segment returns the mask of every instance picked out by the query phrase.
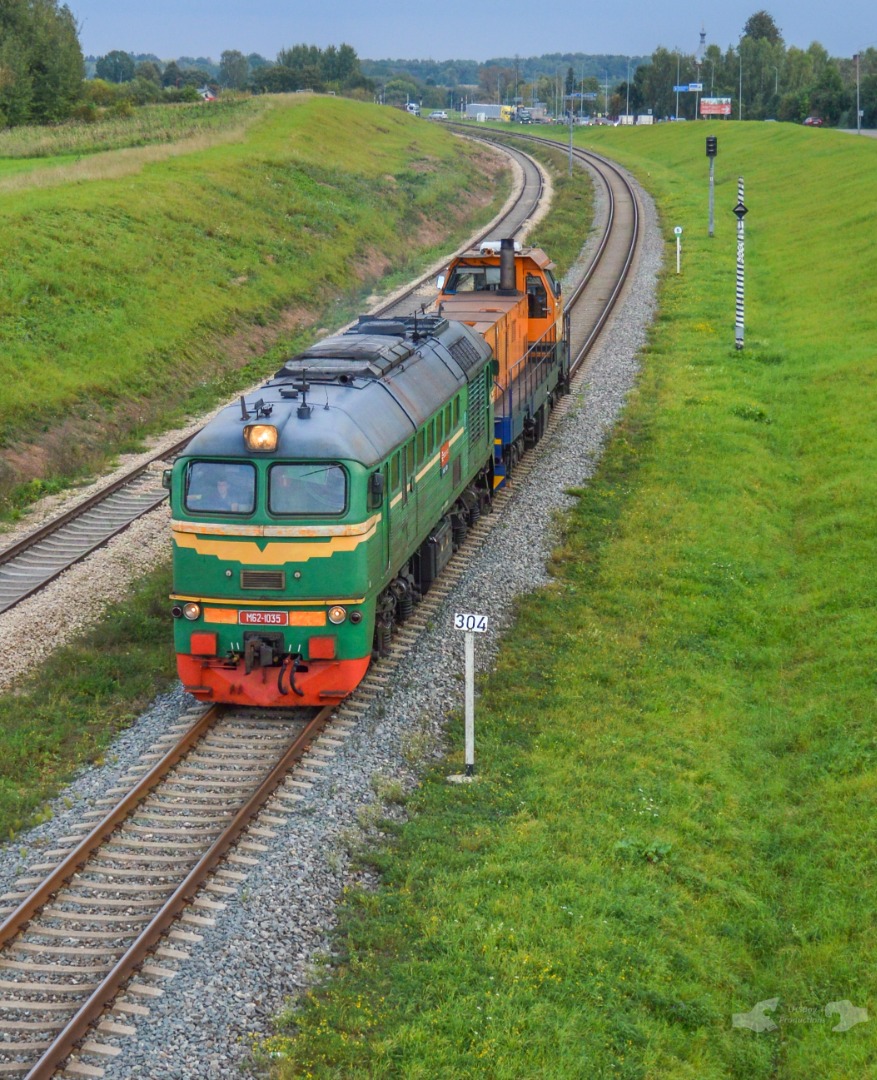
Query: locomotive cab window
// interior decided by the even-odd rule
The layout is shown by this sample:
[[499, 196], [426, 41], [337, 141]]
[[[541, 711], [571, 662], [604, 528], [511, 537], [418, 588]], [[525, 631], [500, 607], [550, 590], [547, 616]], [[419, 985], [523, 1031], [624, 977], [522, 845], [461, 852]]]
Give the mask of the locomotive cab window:
[[347, 484], [345, 471], [339, 464], [312, 462], [275, 464], [268, 471], [268, 508], [272, 514], [287, 515], [342, 514], [345, 508], [347, 497]]
[[543, 280], [537, 275], [527, 274], [528, 317], [532, 318], [545, 318], [548, 313], [547, 291]]
[[451, 274], [444, 291], [450, 293], [462, 293], [486, 291], [495, 291], [499, 288], [500, 280], [500, 267], [480, 265], [474, 266], [458, 265]]
[[189, 464], [186, 474], [184, 502], [186, 510], [190, 513], [218, 513], [251, 514], [255, 507], [256, 473], [253, 464], [209, 461], [196, 461]]

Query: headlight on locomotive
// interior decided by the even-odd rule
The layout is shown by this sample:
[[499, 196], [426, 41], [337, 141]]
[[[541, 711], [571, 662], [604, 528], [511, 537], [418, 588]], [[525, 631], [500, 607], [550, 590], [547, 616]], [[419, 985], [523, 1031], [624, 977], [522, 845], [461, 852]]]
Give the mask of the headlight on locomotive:
[[200, 616], [201, 612], [201, 608], [199, 604], [194, 602], [189, 602], [183, 605], [182, 612], [185, 618], [191, 621], [197, 620]]
[[272, 425], [260, 424], [254, 424], [244, 427], [244, 437], [246, 446], [250, 451], [261, 452], [273, 452], [276, 448], [278, 440], [278, 429]]
[[330, 608], [327, 613], [329, 622], [335, 625], [340, 625], [347, 619], [347, 610], [342, 606], [338, 605]]

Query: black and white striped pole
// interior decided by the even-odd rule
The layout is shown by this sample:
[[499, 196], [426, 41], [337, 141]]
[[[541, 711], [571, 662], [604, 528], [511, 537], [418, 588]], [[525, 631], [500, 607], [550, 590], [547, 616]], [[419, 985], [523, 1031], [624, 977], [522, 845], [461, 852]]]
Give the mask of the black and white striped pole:
[[744, 178], [738, 177], [738, 200], [733, 212], [737, 217], [737, 252], [735, 346], [736, 350], [743, 350], [744, 344], [744, 218], [748, 210], [744, 203]]

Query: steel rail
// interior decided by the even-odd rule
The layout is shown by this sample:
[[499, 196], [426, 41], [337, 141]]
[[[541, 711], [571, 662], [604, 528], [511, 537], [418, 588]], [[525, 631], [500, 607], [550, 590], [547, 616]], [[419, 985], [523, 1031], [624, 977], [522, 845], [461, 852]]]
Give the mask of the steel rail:
[[176, 455], [182, 451], [191, 439], [191, 435], [172, 446], [151, 456], [146, 462], [134, 468], [116, 480], [108, 484], [82, 502], [31, 532], [21, 540], [0, 551], [0, 565], [4, 564], [30, 548], [102, 501], [109, 495], [119, 491], [133, 480], [138, 478], [159, 462]]
[[87, 860], [129, 815], [132, 811], [201, 738], [216, 721], [220, 711], [216, 705], [207, 710], [184, 734], [173, 748], [141, 778], [139, 782], [134, 786], [18, 906], [0, 925], [0, 948], [12, 940], [46, 902]]
[[[578, 369], [590, 351], [612, 312], [628, 280], [630, 272], [640, 241], [640, 222], [639, 203], [632, 185], [622, 171], [613, 163], [592, 152], [578, 150], [575, 156], [593, 167], [595, 161], [615, 175], [621, 182], [628, 195], [632, 218], [629, 241], [621, 269], [616, 273], [614, 286], [603, 306], [602, 312], [595, 323], [571, 365], [572, 372]], [[586, 277], [574, 292], [571, 299], [575, 302], [592, 278], [596, 265], [592, 264]], [[615, 196], [607, 182], [611, 200], [611, 225], [615, 226], [617, 209]], [[602, 261], [609, 238], [603, 238], [606, 242], [600, 245], [600, 257]]]
[[[314, 739], [327, 724], [336, 706], [326, 706], [312, 717], [219, 837], [211, 845], [151, 920], [42, 1054], [26, 1075], [26, 1080], [49, 1080], [66, 1060], [94, 1023], [132, 976], [161, 937], [193, 899], [197, 891], [232, 846], [251, 819], [258, 813], [295, 763], [301, 758]], [[184, 737], [185, 741], [202, 722], [203, 718]]]

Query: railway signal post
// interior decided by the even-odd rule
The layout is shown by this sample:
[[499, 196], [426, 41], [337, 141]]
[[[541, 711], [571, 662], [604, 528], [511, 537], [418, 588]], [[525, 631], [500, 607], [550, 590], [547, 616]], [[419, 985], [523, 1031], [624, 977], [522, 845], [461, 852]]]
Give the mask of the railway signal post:
[[717, 136], [706, 136], [706, 154], [709, 160], [709, 209], [708, 232], [709, 237], [714, 237], [714, 168], [715, 158], [717, 154]]
[[744, 193], [744, 181], [741, 176], [738, 180], [738, 200], [733, 212], [737, 217], [737, 254], [735, 347], [738, 351], [743, 349], [744, 345], [744, 224], [743, 220], [748, 210], [743, 201]]

